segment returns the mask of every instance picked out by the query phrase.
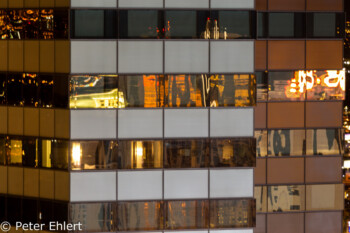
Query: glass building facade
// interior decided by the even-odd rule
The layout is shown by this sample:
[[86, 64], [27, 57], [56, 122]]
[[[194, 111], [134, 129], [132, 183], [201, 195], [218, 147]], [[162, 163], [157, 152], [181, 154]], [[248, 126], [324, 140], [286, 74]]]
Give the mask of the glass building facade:
[[[343, 5], [337, 0], [268, 0], [107, 0], [0, 0], [0, 221], [43, 223], [47, 232], [50, 221], [81, 223], [84, 232], [168, 232], [173, 231], [209, 233], [300, 233], [341, 232], [342, 209], [341, 156], [343, 152], [342, 119], [342, 101], [345, 95], [345, 75], [342, 64], [342, 48], [344, 25]], [[329, 221], [326, 228], [319, 222]]]

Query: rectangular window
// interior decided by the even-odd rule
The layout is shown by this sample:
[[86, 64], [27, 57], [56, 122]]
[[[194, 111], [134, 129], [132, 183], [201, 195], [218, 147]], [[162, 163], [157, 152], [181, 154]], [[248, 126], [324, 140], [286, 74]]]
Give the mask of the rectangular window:
[[39, 79], [37, 74], [36, 74], [27, 73], [23, 74], [23, 88], [24, 106], [38, 107], [39, 97]]
[[254, 189], [254, 197], [256, 200], [256, 212], [258, 213], [262, 213], [267, 212], [267, 187], [265, 186], [255, 186]]
[[163, 230], [163, 202], [159, 201], [151, 201], [147, 202], [118, 202], [118, 211], [117, 215], [119, 220], [118, 223], [118, 227], [117, 231], [140, 231], [159, 230]]
[[306, 154], [309, 155], [342, 155], [344, 151], [343, 152], [344, 145], [343, 134], [343, 130], [341, 129], [308, 129], [306, 132], [307, 137]]
[[256, 81], [257, 85], [256, 83], [257, 100], [258, 102], [262, 102], [267, 101], [268, 97], [268, 76], [267, 72], [257, 72], [255, 73]]
[[6, 149], [6, 138], [1, 136], [0, 137], [0, 165], [6, 165], [7, 158], [6, 153], [7, 152]]
[[304, 31], [305, 25], [304, 27], [305, 21], [305, 17], [303, 13], [269, 13], [268, 18], [268, 34], [270, 38], [286, 38], [284, 37], [293, 38], [301, 38], [305, 37], [305, 29]]
[[7, 199], [7, 207], [8, 205], [7, 212], [7, 218], [6, 220], [13, 226], [17, 225], [16, 224], [16, 222], [22, 221], [22, 198], [8, 196]]
[[6, 105], [7, 99], [6, 101], [7, 93], [7, 75], [4, 73], [0, 73], [0, 105]]
[[68, 106], [69, 97], [68, 86], [68, 77], [64, 75], [58, 75], [54, 76], [54, 106], [58, 108], [67, 108]]
[[24, 21], [24, 15], [23, 10], [8, 10], [7, 13], [8, 17], [7, 32], [8, 36], [7, 39], [24, 39], [24, 26], [25, 28]]
[[343, 13], [331, 13], [322, 12], [318, 13], [307, 13], [307, 34], [308, 38], [343, 38], [345, 29], [344, 21], [345, 21]]
[[162, 38], [163, 33], [162, 31], [163, 27], [162, 18], [162, 12], [155, 10], [120, 10], [119, 13], [119, 37], [123, 39], [139, 38], [156, 39]]
[[164, 168], [194, 168], [207, 167], [209, 160], [209, 145], [208, 140], [202, 139], [196, 140], [165, 140], [165, 147]]
[[48, 108], [53, 107], [54, 81], [54, 79], [52, 75], [40, 75], [39, 78], [39, 91], [40, 89], [39, 96], [39, 106]]
[[52, 168], [61, 169], [68, 169], [68, 157], [69, 143], [68, 141], [60, 140], [52, 140], [51, 143], [51, 150], [52, 148], [51, 155], [51, 166]]
[[116, 12], [113, 10], [73, 10], [71, 14], [72, 18], [72, 38], [116, 38]]
[[45, 224], [43, 230], [49, 230], [49, 225], [51, 220], [52, 222], [53, 218], [53, 203], [52, 201], [40, 199], [39, 202], [39, 209], [40, 217], [39, 215], [40, 223], [41, 223]]
[[23, 22], [23, 26], [25, 37], [25, 39], [38, 39], [39, 37], [39, 23], [41, 20], [40, 16], [39, 15], [39, 10], [37, 9], [27, 9], [23, 11], [23, 19], [22, 17]]
[[208, 106], [207, 99], [208, 101], [208, 79], [207, 75], [167, 75], [165, 82], [165, 107], [204, 107]]
[[209, 94], [210, 98], [210, 106], [213, 107], [234, 106], [238, 107], [249, 106], [254, 106], [256, 102], [256, 80], [254, 75], [244, 74], [238, 74], [234, 75], [214, 75], [210, 76], [210, 90]]
[[54, 29], [55, 23], [60, 23], [59, 21], [55, 22], [54, 11], [53, 9], [41, 9], [40, 12], [40, 25], [39, 38], [42, 39], [54, 39]]
[[306, 142], [305, 137], [305, 130], [269, 130], [268, 133], [268, 155], [271, 156], [300, 156], [305, 155], [305, 150], [306, 150], [305, 146]]
[[242, 228], [251, 227], [255, 226], [255, 199], [235, 199], [233, 200], [210, 200], [210, 228]]
[[268, 83], [269, 87], [268, 98], [269, 101], [304, 101], [305, 99], [306, 86], [304, 82], [300, 82], [298, 73], [290, 71], [291, 72], [268, 72]]
[[268, 186], [268, 212], [283, 212], [304, 211], [305, 209], [305, 186], [303, 185], [291, 185], [287, 186]]
[[[35, 199], [33, 199], [23, 198], [22, 203], [23, 210], [22, 208], [23, 223], [24, 222], [29, 223], [29, 222], [33, 223], [37, 223], [38, 221], [38, 201]], [[10, 208], [12, 208], [11, 206]]]
[[22, 145], [23, 149], [22, 154], [23, 166], [32, 167], [38, 167], [38, 161], [39, 157], [37, 147], [38, 149], [38, 139], [28, 138], [24, 138], [22, 141]]
[[124, 101], [123, 96], [120, 96], [121, 92], [119, 92], [118, 85], [118, 75], [101, 75], [97, 76], [83, 75], [85, 76], [80, 75], [78, 76], [72, 76], [70, 79], [70, 93], [69, 102], [70, 108], [116, 108], [120, 105], [121, 106], [125, 105]]
[[118, 157], [119, 165], [119, 169], [136, 169], [157, 168], [163, 168], [163, 141], [119, 141], [118, 150], [119, 148]]
[[91, 203], [84, 203], [82, 204], [71, 204], [69, 209], [70, 215], [70, 223], [77, 224], [81, 223], [83, 231], [92, 232], [109, 232], [116, 231], [116, 203], [97, 203], [99, 204]]
[[72, 169], [77, 170], [104, 169], [113, 169], [117, 168], [117, 141], [74, 141], [70, 143], [71, 152], [70, 156], [71, 165]]
[[68, 14], [69, 10], [67, 9], [54, 9], [54, 35], [55, 39], [68, 39]]
[[208, 223], [209, 217], [209, 200], [194, 200], [192, 201], [165, 201], [165, 229], [173, 230], [178, 229], [197, 229], [208, 228], [209, 222]]
[[254, 136], [256, 140], [256, 157], [266, 157], [267, 155], [267, 144], [268, 146], [267, 137], [267, 131], [265, 130], [257, 130], [254, 132]]
[[7, 100], [9, 105], [16, 106], [23, 106], [23, 79], [22, 74], [17, 74], [13, 73], [8, 75], [7, 84]]
[[22, 165], [23, 146], [23, 143], [21, 139], [17, 138], [8, 138], [7, 143], [7, 152], [6, 152], [9, 166], [10, 165]]
[[210, 157], [210, 166], [213, 167], [255, 167], [256, 161], [256, 140], [253, 138], [244, 138], [240, 139], [211, 139], [211, 143], [210, 146], [211, 150]]

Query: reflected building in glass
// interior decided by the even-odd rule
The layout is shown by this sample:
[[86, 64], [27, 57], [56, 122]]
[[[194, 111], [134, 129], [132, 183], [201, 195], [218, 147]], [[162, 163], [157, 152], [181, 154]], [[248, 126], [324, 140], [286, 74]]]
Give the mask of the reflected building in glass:
[[[170, 232], [174, 231], [208, 233], [317, 233], [340, 232], [342, 203], [341, 158], [343, 151], [341, 112], [345, 89], [345, 74], [342, 68], [343, 10], [339, 0], [255, 0], [4, 0], [0, 0], [0, 221], [43, 223], [47, 232], [51, 221], [81, 223], [84, 232]], [[318, 222], [329, 222], [325, 228]]]

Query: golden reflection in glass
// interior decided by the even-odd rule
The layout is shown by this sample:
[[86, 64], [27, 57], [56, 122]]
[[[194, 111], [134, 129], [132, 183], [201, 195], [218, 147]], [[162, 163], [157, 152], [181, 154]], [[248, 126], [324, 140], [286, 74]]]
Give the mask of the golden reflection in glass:
[[254, 197], [256, 200], [256, 212], [259, 213], [267, 212], [267, 187], [265, 186], [255, 186], [254, 189]]
[[344, 131], [341, 129], [307, 129], [306, 132], [306, 154], [309, 155], [342, 155], [344, 151]]
[[257, 130], [254, 132], [254, 136], [256, 140], [256, 157], [263, 157], [267, 156], [267, 147], [268, 143], [267, 130]]
[[165, 82], [165, 107], [206, 107], [207, 105], [208, 81], [208, 75], [167, 75]]
[[52, 149], [51, 144], [51, 140], [42, 140], [41, 145], [41, 165], [42, 167], [51, 168], [51, 163], [52, 165], [51, 158], [51, 153]]
[[6, 28], [7, 38], [5, 39], [24, 39], [23, 33], [24, 34], [23, 10], [10, 10], [6, 12], [9, 18], [9, 21]]
[[25, 37], [27, 39], [37, 39], [39, 35], [39, 10], [35, 9], [27, 9], [23, 11], [23, 21], [24, 25]]
[[192, 201], [168, 201], [165, 203], [166, 207], [165, 218], [165, 228], [173, 230], [176, 229], [195, 229], [208, 228], [209, 212], [209, 204], [208, 200], [194, 200]]
[[38, 107], [39, 100], [38, 96], [39, 90], [39, 84], [38, 75], [33, 73], [25, 73], [24, 72], [22, 81], [23, 85], [23, 89], [24, 105]]
[[210, 228], [238, 228], [253, 227], [255, 224], [255, 199], [235, 199], [233, 200], [210, 200]]
[[79, 142], [73, 142], [72, 145], [72, 157], [71, 155], [72, 161], [72, 168], [75, 169], [79, 169], [81, 167], [82, 151], [81, 147]]
[[281, 130], [268, 130], [268, 156], [301, 156], [306, 154], [305, 148], [306, 142], [305, 135], [305, 130], [292, 130], [285, 129]]
[[118, 152], [119, 160], [119, 169], [135, 169], [156, 168], [162, 168], [163, 162], [163, 145], [162, 141], [119, 141], [119, 154]]
[[70, 108], [112, 108], [125, 107], [125, 104], [123, 94], [119, 92], [118, 87], [118, 80], [117, 75], [103, 75], [95, 76], [84, 75], [80, 76], [72, 76], [70, 79], [70, 95], [69, 102]]
[[5, 137], [0, 137], [0, 165], [6, 165], [6, 139]]
[[290, 185], [286, 186], [268, 186], [268, 212], [286, 212], [301, 211], [305, 210], [305, 186], [303, 185]]
[[256, 101], [256, 80], [254, 75], [244, 74], [238, 74], [234, 75], [214, 75], [210, 76], [210, 90], [209, 94], [210, 98], [210, 107], [234, 106], [239, 107], [247, 106], [251, 106], [255, 105]]
[[54, 10], [52, 9], [41, 9], [40, 14], [40, 39], [54, 39]]
[[7, 151], [8, 163], [14, 165], [22, 165], [22, 158], [24, 154], [22, 140], [8, 139], [7, 144]]
[[118, 211], [117, 215], [119, 220], [118, 223], [118, 227], [117, 231], [138, 231], [159, 230], [163, 230], [163, 202], [159, 201], [150, 201], [148, 202], [119, 202], [117, 207]]

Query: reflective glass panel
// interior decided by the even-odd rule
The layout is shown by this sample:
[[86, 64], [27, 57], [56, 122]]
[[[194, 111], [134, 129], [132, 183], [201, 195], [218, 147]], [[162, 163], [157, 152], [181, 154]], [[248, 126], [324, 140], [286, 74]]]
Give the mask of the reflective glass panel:
[[206, 39], [205, 34], [206, 20], [209, 19], [209, 12], [205, 11], [192, 11], [189, 10], [185, 11], [165, 11], [165, 38], [202, 38]]
[[86, 203], [82, 204], [70, 204], [70, 223], [77, 224], [82, 223], [82, 230], [92, 232], [90, 231], [101, 232], [107, 232], [116, 231], [116, 204], [112, 203]]
[[254, 197], [256, 200], [256, 212], [259, 213], [263, 212], [267, 212], [267, 187], [265, 186], [255, 186], [254, 189]]
[[[29, 223], [29, 222], [33, 223], [37, 223], [38, 221], [38, 203], [36, 199], [31, 199], [23, 198], [22, 203], [23, 212], [22, 216], [23, 218], [23, 222]], [[11, 206], [10, 208], [12, 208]]]
[[240, 228], [251, 227], [255, 226], [255, 199], [235, 199], [233, 200], [210, 200], [210, 228]]
[[39, 142], [38, 149], [39, 149], [41, 154], [40, 163], [39, 163], [41, 167], [47, 168], [51, 168], [53, 166], [52, 163], [51, 157], [52, 153], [52, 140], [39, 140]]
[[244, 106], [251, 106], [255, 105], [256, 99], [256, 80], [254, 75], [242, 74], [238, 74], [234, 75], [212, 75], [210, 78], [210, 90], [209, 94], [210, 98], [210, 107], [235, 106], [239, 107]]
[[36, 107], [38, 106], [39, 98], [39, 82], [38, 75], [36, 74], [25, 73], [24, 75], [23, 73], [23, 89], [24, 105], [27, 106], [31, 106]]
[[292, 13], [269, 13], [269, 36], [272, 37], [293, 37], [294, 35], [294, 14]]
[[39, 21], [40, 23], [39, 10], [37, 9], [27, 9], [23, 11], [23, 24], [25, 36], [25, 39], [38, 39], [39, 35]]
[[257, 37], [260, 38], [266, 38], [267, 36], [267, 28], [266, 21], [267, 23], [268, 14], [266, 13], [258, 12], [257, 15]]
[[163, 34], [162, 30], [163, 26], [162, 21], [162, 15], [160, 11], [154, 10], [120, 10], [119, 13], [120, 24], [119, 25], [119, 34], [120, 38], [150, 38], [157, 39], [162, 38], [162, 34]]
[[0, 221], [2, 222], [7, 220], [6, 217], [6, 196], [4, 195], [0, 195]]
[[69, 143], [68, 141], [58, 140], [52, 140], [51, 145], [52, 150], [51, 153], [51, 166], [52, 168], [63, 169], [68, 169], [68, 157]]
[[56, 75], [54, 78], [54, 106], [58, 108], [67, 108], [68, 106], [69, 96], [68, 98], [69, 93], [68, 88], [68, 77], [63, 75]]
[[54, 17], [54, 10], [52, 9], [41, 9], [40, 12], [40, 25], [39, 38], [42, 39], [54, 39], [54, 24], [55, 26]]
[[167, 107], [205, 107], [209, 104], [207, 103], [208, 95], [208, 79], [207, 75], [167, 75], [165, 82], [165, 101], [164, 105]]
[[50, 221], [52, 221], [53, 217], [53, 205], [52, 201], [40, 199], [39, 202], [39, 217], [40, 223], [44, 223], [45, 225], [43, 229], [44, 230], [48, 230], [49, 228]]
[[22, 157], [24, 152], [23, 149], [23, 144], [21, 139], [18, 139], [12, 138], [7, 140], [7, 154], [8, 164], [15, 165], [22, 165]]
[[54, 85], [54, 80], [52, 75], [40, 75], [39, 84], [40, 91], [39, 94], [39, 102], [40, 100], [39, 106], [42, 107], [53, 107], [53, 97], [54, 89], [53, 91]]
[[309, 38], [342, 38], [344, 37], [345, 27], [345, 17], [343, 13], [316, 12], [314, 13], [307, 13], [307, 34]]
[[306, 210], [309, 211], [336, 210], [344, 210], [344, 184], [322, 184], [320, 185], [306, 185]]
[[210, 166], [213, 167], [255, 167], [256, 161], [256, 140], [253, 138], [243, 138], [239, 139], [211, 139], [211, 143], [210, 147], [211, 149], [210, 158]]
[[0, 165], [6, 165], [6, 159], [7, 161], [6, 157], [7, 159], [6, 154], [6, 138], [4, 137], [0, 137]]
[[209, 220], [209, 200], [194, 200], [192, 201], [169, 201], [165, 202], [165, 229], [173, 230], [178, 229], [195, 229], [208, 228]]
[[202, 140], [198, 139], [199, 140], [164, 140], [165, 146], [164, 168], [191, 168], [208, 167], [209, 157], [209, 144], [207, 140], [203, 139]]
[[121, 94], [118, 89], [118, 76], [114, 75], [105, 75], [93, 76], [85, 75], [83, 76], [72, 76], [70, 79], [70, 98], [69, 100], [70, 108], [117, 108], [120, 103], [121, 106], [125, 105], [123, 96]]
[[251, 16], [249, 11], [211, 11], [212, 18], [211, 27], [212, 32], [211, 35], [211, 39], [225, 39], [248, 38], [252, 38], [251, 27]]
[[132, 231], [163, 230], [163, 203], [159, 201], [151, 201], [149, 202], [118, 202], [118, 211], [117, 215], [119, 220], [118, 223], [118, 231]]
[[22, 211], [20, 211], [22, 208], [22, 198], [8, 196], [7, 199], [7, 218], [6, 220], [13, 226], [15, 226], [17, 221], [22, 221]]
[[9, 37], [10, 27], [9, 29], [10, 18], [8, 14], [7, 15], [7, 11], [2, 9], [1, 11], [0, 9], [0, 39], [8, 39]]
[[134, 76], [119, 76], [119, 94], [120, 108], [127, 107], [139, 107], [150, 108], [161, 107], [163, 106], [162, 99], [164, 99], [164, 76], [154, 75], [136, 75]]
[[67, 9], [54, 9], [54, 35], [55, 39], [68, 39], [68, 14], [69, 10]]
[[116, 141], [75, 141], [71, 143], [71, 165], [72, 169], [80, 170], [99, 169], [112, 169], [117, 168], [117, 154], [118, 150]]
[[0, 75], [0, 105], [4, 105], [6, 104], [7, 90], [6, 92], [7, 84], [7, 78], [6, 74], [2, 73]]
[[268, 155], [271, 156], [300, 156], [305, 155], [306, 146], [305, 134], [305, 130], [269, 130], [268, 133]]
[[294, 72], [299, 76], [299, 80], [305, 81], [306, 85], [307, 100], [344, 100], [345, 96], [345, 70], [329, 70], [325, 71], [300, 71]]
[[22, 141], [23, 152], [22, 153], [23, 166], [32, 167], [38, 167], [38, 161], [39, 157], [37, 147], [38, 149], [38, 139], [28, 138], [24, 138]]
[[15, 74], [11, 73], [13, 74], [8, 74], [7, 85], [7, 100], [9, 105], [18, 106], [23, 106], [23, 91], [22, 93], [23, 85], [23, 79], [22, 74]]
[[305, 186], [303, 185], [290, 185], [288, 186], [268, 186], [268, 212], [285, 212], [300, 211], [304, 211], [305, 209]]
[[307, 156], [308, 155], [342, 155], [344, 151], [343, 129], [310, 129], [306, 131], [307, 138], [306, 151]]
[[305, 98], [306, 87], [306, 83], [299, 79], [298, 73], [294, 72], [268, 72], [268, 84], [269, 86], [268, 99], [274, 101], [303, 101]]
[[119, 169], [135, 169], [156, 168], [163, 168], [163, 141], [119, 141], [118, 150], [119, 148], [118, 157], [119, 165]]
[[7, 35], [8, 33], [7, 39], [24, 39], [24, 26], [25, 28], [24, 21], [24, 14], [23, 10], [19, 10], [17, 9], [15, 10], [11, 10], [7, 11], [9, 22], [7, 28]]
[[268, 146], [267, 137], [267, 131], [265, 130], [257, 130], [254, 132], [254, 136], [256, 140], [256, 157], [263, 157], [267, 156], [267, 144]]
[[257, 72], [255, 73], [256, 77], [256, 81], [257, 85], [256, 84], [257, 94], [257, 101], [267, 101], [268, 97], [268, 77], [267, 72]]

